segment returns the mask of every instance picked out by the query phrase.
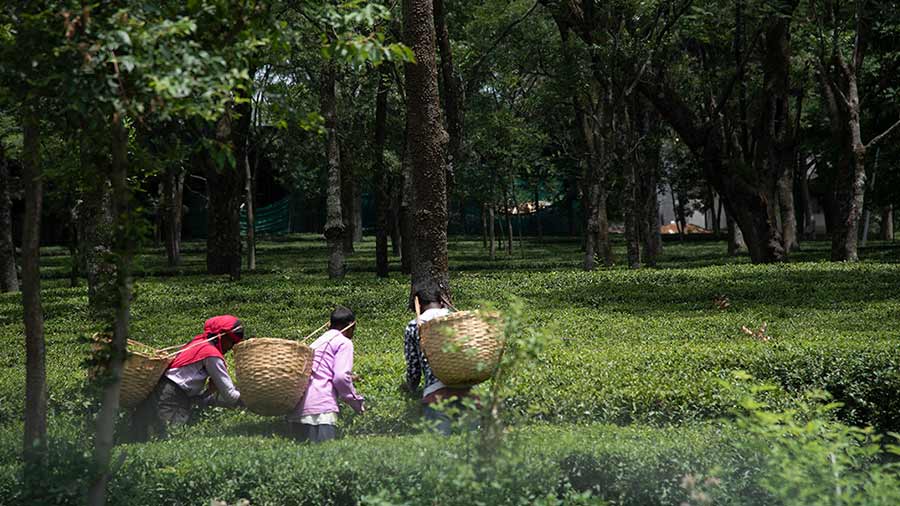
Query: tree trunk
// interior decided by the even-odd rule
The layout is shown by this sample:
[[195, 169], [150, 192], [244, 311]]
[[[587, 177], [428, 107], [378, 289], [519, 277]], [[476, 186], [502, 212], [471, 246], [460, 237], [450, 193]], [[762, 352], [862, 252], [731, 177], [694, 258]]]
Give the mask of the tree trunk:
[[38, 111], [29, 99], [23, 107], [22, 123], [23, 127], [23, 184], [25, 196], [25, 209], [22, 242], [22, 300], [24, 316], [26, 358], [25, 377], [26, 381], [23, 454], [27, 481], [39, 482], [40, 465], [46, 462], [47, 438], [47, 388], [45, 362], [44, 320], [41, 302], [40, 263], [40, 234], [43, 191], [43, 178], [40, 154], [40, 127]]
[[362, 190], [360, 182], [354, 179], [353, 190], [353, 238], [354, 242], [361, 242], [363, 238], [362, 198]]
[[512, 244], [513, 242], [513, 230], [511, 216], [511, 210], [508, 192], [506, 187], [504, 184], [503, 190], [504, 214], [506, 225], [507, 255], [511, 256], [513, 248]]
[[440, 52], [441, 78], [443, 86], [443, 96], [448, 138], [447, 155], [447, 161], [448, 185], [452, 183], [455, 170], [461, 163], [461, 149], [462, 141], [464, 94], [462, 83], [454, 68], [450, 39], [447, 27], [443, 0], [433, 0], [434, 17], [436, 34], [436, 41]]
[[814, 241], [816, 237], [816, 223], [809, 186], [809, 176], [807, 166], [805, 162], [801, 161], [800, 164], [802, 171], [800, 175], [800, 193], [804, 214], [803, 227], [803, 231], [802, 235], [804, 240]]
[[421, 289], [439, 290], [446, 299], [450, 301], [450, 291], [448, 265], [446, 168], [444, 161], [447, 136], [442, 124], [435, 57], [435, 31], [432, 4], [431, 0], [405, 0], [404, 33], [405, 44], [412, 49], [416, 61], [405, 65], [407, 93], [408, 147], [411, 164], [414, 196], [414, 233], [415, 248], [413, 261], [410, 304], [414, 293]]
[[398, 182], [398, 177], [394, 174], [390, 174], [390, 192], [391, 206], [389, 211], [390, 228], [389, 232], [390, 236], [393, 256], [397, 257], [401, 256], [402, 244], [400, 221], [401, 198], [400, 191], [401, 186]]
[[642, 206], [638, 203], [636, 195], [636, 164], [634, 160], [625, 160], [623, 167], [625, 178], [625, 185], [623, 193], [623, 210], [625, 217], [625, 234], [627, 249], [628, 264], [630, 268], [635, 269], [640, 268], [640, 239], [639, 224]]
[[[240, 280], [242, 261], [242, 243], [240, 231], [240, 210], [245, 186], [243, 180], [244, 172], [240, 167], [227, 164], [220, 166], [212, 152], [207, 152], [205, 158], [208, 199], [206, 255], [207, 273], [215, 275], [228, 274], [232, 280]], [[232, 111], [227, 111], [216, 125], [215, 137], [219, 144], [237, 147], [233, 142], [232, 131]], [[246, 114], [238, 110], [237, 114]], [[235, 157], [239, 162], [241, 157]]]
[[10, 194], [11, 176], [7, 158], [6, 158], [3, 145], [0, 143], [0, 292], [15, 292], [19, 290], [18, 274], [16, 266], [15, 247], [12, 235], [12, 217], [11, 210], [12, 206]]
[[737, 256], [747, 250], [747, 247], [743, 237], [743, 234], [736, 220], [726, 211], [729, 238], [728, 241], [728, 256]]
[[494, 261], [496, 254], [496, 249], [497, 247], [495, 237], [495, 214], [493, 205], [488, 205], [488, 213], [489, 247], [489, 258]]
[[183, 167], [169, 167], [164, 175], [163, 180], [161, 202], [163, 238], [167, 255], [167, 262], [170, 267], [175, 267], [181, 264], [180, 248], [181, 238], [184, 184], [185, 172]]
[[652, 267], [656, 265], [658, 257], [661, 253], [661, 243], [659, 219], [658, 185], [659, 145], [655, 144], [652, 149], [648, 150], [649, 157], [639, 168], [639, 185], [642, 202], [642, 211], [640, 216], [642, 229], [643, 249], [642, 255], [645, 265]]
[[388, 176], [384, 161], [384, 150], [386, 138], [386, 130], [388, 83], [387, 67], [383, 65], [379, 69], [379, 78], [376, 96], [375, 121], [374, 160], [373, 169], [375, 180], [376, 236], [376, 274], [380, 277], [387, 277], [389, 269], [388, 250], [387, 246], [388, 236], [389, 203]]
[[789, 167], [778, 180], [778, 197], [781, 217], [782, 229], [782, 239], [785, 251], [789, 252], [797, 249], [797, 229], [796, 212], [794, 204], [794, 176], [793, 171]]
[[88, 288], [88, 307], [93, 318], [102, 321], [112, 320], [112, 309], [115, 305], [116, 296], [115, 289], [115, 265], [112, 259], [112, 243], [114, 238], [111, 188], [105, 174], [106, 160], [94, 155], [89, 146], [88, 133], [82, 128], [81, 151], [81, 171], [87, 176], [88, 188], [82, 200], [79, 218], [81, 222], [81, 255], [83, 259]]
[[403, 174], [400, 221], [401, 231], [401, 269], [404, 274], [412, 274], [413, 251], [415, 245], [413, 235], [413, 209], [412, 164], [408, 148], [402, 161]]
[[[863, 217], [863, 229], [861, 242], [861, 246], [865, 247], [867, 242], [869, 233], [871, 212], [868, 206], [864, 208]], [[871, 194], [875, 185], [880, 154], [880, 148], [876, 148], [875, 158], [872, 170], [872, 176], [868, 183], [868, 187], [867, 191]]]
[[880, 238], [885, 241], [894, 241], [893, 206], [894, 205], [887, 205], [882, 210], [881, 231]]
[[343, 244], [345, 256], [355, 252], [354, 242], [356, 233], [355, 219], [356, 215], [354, 207], [356, 203], [355, 198], [355, 180], [352, 167], [350, 161], [349, 147], [342, 143], [338, 139], [339, 151], [341, 186], [341, 198], [342, 218], [344, 227]]
[[320, 96], [320, 108], [326, 132], [326, 156], [328, 167], [328, 172], [326, 194], [326, 222], [324, 226], [324, 233], [328, 245], [329, 255], [328, 274], [330, 279], [342, 279], [345, 274], [345, 244], [344, 237], [349, 232], [345, 227], [345, 223], [342, 212], [342, 196], [343, 192], [340, 150], [338, 143], [335, 86], [336, 73], [334, 61], [325, 61], [322, 66]]
[[536, 227], [537, 238], [539, 243], [543, 243], [543, 232], [540, 208], [539, 191], [540, 185], [535, 185], [534, 192], [534, 203]]
[[115, 221], [115, 243], [117, 299], [114, 308], [114, 318], [112, 322], [112, 339], [109, 345], [108, 359], [102, 369], [104, 382], [101, 407], [96, 420], [96, 433], [94, 441], [94, 461], [99, 474], [88, 490], [88, 505], [99, 506], [106, 504], [106, 487], [113, 470], [111, 466], [111, 455], [114, 444], [115, 424], [119, 406], [121, 375], [126, 355], [130, 313], [131, 287], [130, 268], [133, 242], [129, 211], [130, 194], [127, 183], [128, 134], [121, 115], [114, 113], [110, 132], [112, 161], [110, 178], [112, 185]]
[[488, 236], [487, 227], [488, 229], [487, 221], [488, 219], [487, 214], [487, 208], [488, 206], [485, 202], [481, 207], [482, 236], [483, 249], [488, 249]]
[[245, 169], [245, 200], [247, 227], [246, 235], [247, 249], [247, 269], [253, 272], [256, 268], [256, 253], [255, 230], [255, 211], [254, 207], [255, 203], [254, 194], [254, 171], [249, 162], [249, 155], [245, 153], [243, 165]]

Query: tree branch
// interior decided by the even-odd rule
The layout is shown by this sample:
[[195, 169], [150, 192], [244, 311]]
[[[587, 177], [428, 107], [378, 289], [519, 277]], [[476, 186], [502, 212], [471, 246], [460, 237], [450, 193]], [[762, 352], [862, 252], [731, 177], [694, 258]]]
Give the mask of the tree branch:
[[870, 149], [887, 136], [894, 130], [900, 127], [900, 120], [896, 122], [883, 132], [871, 140], [865, 147], [867, 150]]

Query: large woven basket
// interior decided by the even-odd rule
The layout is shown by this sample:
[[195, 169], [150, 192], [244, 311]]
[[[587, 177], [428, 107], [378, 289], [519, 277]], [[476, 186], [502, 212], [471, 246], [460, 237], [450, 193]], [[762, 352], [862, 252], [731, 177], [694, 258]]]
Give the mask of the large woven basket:
[[234, 353], [236, 377], [242, 400], [250, 410], [260, 415], [275, 416], [284, 415], [292, 411], [304, 395], [312, 368], [313, 351], [310, 347], [297, 341], [269, 338], [252, 338], [239, 343], [233, 348]]
[[[120, 406], [124, 408], [134, 408], [147, 398], [155, 387], [171, 361], [170, 357], [152, 347], [133, 340], [128, 340], [128, 352], [123, 367], [122, 378], [120, 390]], [[109, 341], [111, 337], [107, 334], [95, 334], [94, 339], [94, 350], [98, 349], [104, 340]], [[96, 369], [90, 373], [96, 375]]]
[[421, 323], [419, 333], [422, 346], [431, 368], [436, 377], [447, 386], [471, 386], [482, 382], [490, 378], [497, 367], [503, 343], [500, 329], [496, 323], [498, 315], [494, 313], [487, 314], [470, 311], [459, 311]]

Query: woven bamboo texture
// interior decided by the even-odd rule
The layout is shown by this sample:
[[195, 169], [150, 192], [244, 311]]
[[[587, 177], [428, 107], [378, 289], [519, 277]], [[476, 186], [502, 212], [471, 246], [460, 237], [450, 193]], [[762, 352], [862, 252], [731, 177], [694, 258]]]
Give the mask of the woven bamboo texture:
[[[120, 390], [120, 405], [124, 408], [134, 408], [147, 398], [158, 382], [172, 360], [154, 348], [133, 340], [128, 340], [128, 354], [123, 365], [122, 378]], [[110, 341], [110, 335], [98, 334], [94, 336], [94, 350], [98, 349], [102, 341]], [[91, 372], [96, 375], [96, 370]]]
[[234, 353], [236, 377], [242, 400], [251, 411], [260, 415], [273, 416], [284, 415], [292, 411], [304, 395], [312, 368], [313, 350], [308, 346], [296, 341], [271, 338], [252, 338], [239, 343], [233, 348]]
[[503, 344], [500, 330], [495, 322], [499, 315], [493, 314], [483, 314], [471, 311], [459, 311], [424, 322], [420, 326], [419, 331], [422, 346], [434, 375], [447, 386], [471, 386], [482, 382], [490, 378], [497, 366]]

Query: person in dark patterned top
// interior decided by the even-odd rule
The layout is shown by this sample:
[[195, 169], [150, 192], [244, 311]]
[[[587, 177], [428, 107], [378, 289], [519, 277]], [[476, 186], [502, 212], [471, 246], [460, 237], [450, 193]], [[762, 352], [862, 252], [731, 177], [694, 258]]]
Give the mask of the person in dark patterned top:
[[406, 327], [404, 337], [404, 348], [407, 367], [405, 386], [410, 393], [418, 393], [424, 376], [424, 386], [421, 392], [425, 419], [435, 423], [439, 434], [450, 435], [452, 419], [445, 411], [437, 409], [437, 404], [445, 401], [442, 405], [452, 407], [452, 411], [460, 412], [463, 408], [462, 399], [471, 395], [470, 387], [448, 387], [434, 375], [422, 350], [420, 345], [418, 324], [448, 314], [450, 310], [445, 307], [439, 290], [424, 289], [416, 293], [420, 303], [422, 312], [419, 316], [419, 321], [412, 319]]

